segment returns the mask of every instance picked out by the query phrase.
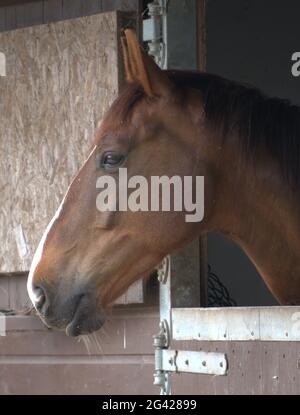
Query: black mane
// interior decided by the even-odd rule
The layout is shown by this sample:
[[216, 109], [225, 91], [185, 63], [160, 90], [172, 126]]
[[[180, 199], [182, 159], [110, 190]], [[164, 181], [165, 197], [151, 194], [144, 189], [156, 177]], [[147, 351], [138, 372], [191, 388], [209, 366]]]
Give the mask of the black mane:
[[221, 131], [225, 140], [233, 133], [237, 135], [242, 150], [246, 157], [254, 159], [258, 150], [264, 148], [278, 162], [284, 177], [294, 189], [299, 189], [300, 181], [300, 107], [293, 105], [287, 100], [268, 97], [257, 89], [224, 79], [215, 75], [205, 73], [185, 71], [168, 71], [169, 76], [177, 86], [188, 86], [198, 89], [202, 92], [205, 109], [206, 119], [211, 125]]

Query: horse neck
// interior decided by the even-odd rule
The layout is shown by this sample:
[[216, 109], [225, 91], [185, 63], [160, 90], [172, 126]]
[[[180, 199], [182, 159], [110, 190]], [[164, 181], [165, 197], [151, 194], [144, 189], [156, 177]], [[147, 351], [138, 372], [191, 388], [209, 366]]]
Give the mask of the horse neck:
[[[212, 229], [223, 233], [240, 245], [255, 265], [270, 290], [280, 303], [287, 304], [300, 304], [300, 258], [299, 254], [300, 242], [300, 220], [298, 199], [293, 195], [288, 185], [284, 183], [277, 167], [266, 157], [261, 157], [261, 162], [245, 162], [245, 159], [238, 154], [237, 145], [232, 139], [231, 144], [227, 146], [216, 165], [217, 169], [215, 191], [215, 211]], [[234, 148], [230, 148], [233, 144]]]

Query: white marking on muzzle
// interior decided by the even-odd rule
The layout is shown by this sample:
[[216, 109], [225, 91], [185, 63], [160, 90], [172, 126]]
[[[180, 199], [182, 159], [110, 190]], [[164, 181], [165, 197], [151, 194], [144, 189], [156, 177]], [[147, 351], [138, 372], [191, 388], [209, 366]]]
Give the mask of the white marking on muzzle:
[[44, 245], [50, 230], [58, 218], [61, 212], [64, 202], [66, 196], [65, 196], [58, 209], [50, 222], [47, 227], [40, 241], [37, 249], [35, 252], [31, 265], [28, 277], [27, 284], [27, 290], [30, 298], [34, 306], [35, 302], [36, 304], [37, 299], [36, 295], [34, 293], [32, 282], [33, 281], [33, 277], [35, 270], [41, 259], [43, 252]]
[[90, 158], [95, 150], [97, 146], [94, 146], [93, 150], [92, 150], [87, 159], [69, 186], [64, 197], [57, 210], [47, 227], [42, 237], [36, 250], [33, 258], [28, 276], [27, 283], [27, 289], [29, 297], [34, 306], [37, 300], [37, 297], [33, 289], [33, 277], [36, 269], [42, 257], [45, 243], [48, 235], [52, 227], [59, 217], [63, 208], [64, 203], [69, 190], [77, 176]]

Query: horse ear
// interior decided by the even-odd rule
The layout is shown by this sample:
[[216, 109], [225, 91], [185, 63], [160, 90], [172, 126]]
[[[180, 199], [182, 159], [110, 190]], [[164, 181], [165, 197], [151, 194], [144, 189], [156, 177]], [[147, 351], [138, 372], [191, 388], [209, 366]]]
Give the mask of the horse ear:
[[125, 37], [121, 38], [124, 58], [124, 62], [127, 81], [130, 82], [138, 82], [142, 85], [145, 92], [149, 97], [166, 95], [170, 91], [172, 84], [166, 74], [159, 68], [151, 57], [144, 52], [139, 43], [135, 32], [131, 29], [127, 29], [124, 31]]

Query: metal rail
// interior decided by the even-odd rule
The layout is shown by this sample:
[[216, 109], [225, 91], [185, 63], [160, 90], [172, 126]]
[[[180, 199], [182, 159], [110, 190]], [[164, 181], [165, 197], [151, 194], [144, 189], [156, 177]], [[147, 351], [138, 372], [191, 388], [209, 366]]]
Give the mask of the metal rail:
[[270, 341], [300, 341], [300, 306], [273, 306], [271, 307], [243, 307], [221, 308], [173, 308], [171, 314], [172, 314], [173, 338], [177, 340], [222, 341], [247, 341], [251, 340]]

